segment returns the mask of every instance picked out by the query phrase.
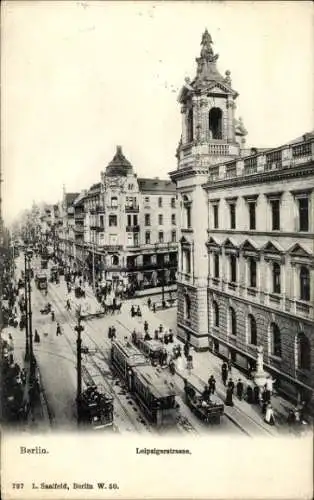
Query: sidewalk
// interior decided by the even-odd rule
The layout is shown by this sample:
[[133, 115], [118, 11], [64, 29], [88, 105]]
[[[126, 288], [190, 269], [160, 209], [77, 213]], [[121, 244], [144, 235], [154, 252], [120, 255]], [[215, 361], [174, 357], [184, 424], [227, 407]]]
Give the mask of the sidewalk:
[[[270, 434], [276, 435], [286, 422], [289, 410], [293, 408], [293, 405], [275, 393], [272, 397], [272, 405], [274, 410], [277, 426], [273, 427], [265, 423], [259, 406], [247, 403], [245, 400], [240, 401], [236, 396], [233, 399], [234, 407], [225, 407], [225, 414], [231, 419], [237, 422], [244, 428], [251, 427], [257, 428], [257, 426], [261, 427]], [[193, 348], [192, 352], [194, 369], [192, 371], [193, 377], [197, 378], [201, 385], [206, 385], [210, 375], [214, 375], [216, 382], [216, 393], [224, 402], [226, 391], [221, 379], [221, 359], [209, 351], [203, 352], [196, 352]], [[162, 311], [154, 313], [141, 303], [142, 317], [141, 322], [137, 318], [133, 318], [134, 325], [141, 328], [145, 320], [148, 322], [150, 335], [153, 336], [153, 333], [162, 323], [165, 329], [170, 330], [165, 321], [160, 319], [159, 315]], [[241, 378], [246, 390], [247, 385], [253, 385], [252, 381], [236, 368], [232, 366], [232, 371], [230, 375], [235, 383]], [[182, 369], [177, 369], [176, 374], [180, 379], [189, 378], [189, 374], [185, 367]], [[183, 347], [182, 341], [175, 337], [172, 345], [179, 344]], [[141, 302], [138, 300], [133, 300], [134, 305]], [[124, 307], [132, 307], [129, 301]], [[179, 385], [183, 386], [182, 381]]]
[[5, 334], [11, 333], [13, 340], [13, 351], [9, 351], [13, 354], [13, 363], [17, 363], [22, 371], [23, 367], [26, 372], [26, 382], [23, 387], [23, 405], [27, 410], [27, 414], [25, 419], [21, 424], [27, 428], [40, 428], [40, 430], [48, 430], [50, 427], [50, 422], [48, 409], [40, 379], [40, 375], [37, 365], [35, 368], [34, 379], [39, 381], [38, 382], [37, 386], [32, 387], [29, 379], [30, 371], [30, 363], [24, 359], [25, 353], [25, 330], [21, 331], [12, 327], [6, 327], [2, 332]]

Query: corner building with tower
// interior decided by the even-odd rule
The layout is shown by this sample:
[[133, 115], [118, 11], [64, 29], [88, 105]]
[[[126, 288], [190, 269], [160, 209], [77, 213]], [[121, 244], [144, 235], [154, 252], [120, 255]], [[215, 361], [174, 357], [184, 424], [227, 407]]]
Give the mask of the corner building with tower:
[[314, 133], [309, 133], [287, 144], [271, 149], [245, 148], [245, 137], [247, 133], [241, 120], [235, 117], [237, 92], [233, 89], [229, 70], [222, 77], [217, 68], [218, 55], [214, 53], [210, 34], [206, 30], [202, 37], [200, 57], [196, 59], [197, 73], [193, 81], [187, 78], [179, 96], [182, 118], [182, 134], [177, 150], [177, 169], [169, 173], [172, 181], [176, 183], [179, 204], [178, 291], [177, 325], [179, 338], [190, 341], [197, 350], [209, 350], [226, 359], [231, 359], [234, 365], [246, 371], [254, 370], [256, 366], [257, 350], [262, 347], [264, 367], [276, 380], [281, 391], [295, 398], [313, 400], [314, 376]]

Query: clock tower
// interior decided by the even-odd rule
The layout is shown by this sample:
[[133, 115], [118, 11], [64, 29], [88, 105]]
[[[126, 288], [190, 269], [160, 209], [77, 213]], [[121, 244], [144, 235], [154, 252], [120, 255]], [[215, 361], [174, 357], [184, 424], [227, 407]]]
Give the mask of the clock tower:
[[183, 340], [188, 339], [196, 349], [208, 349], [208, 310], [207, 297], [208, 259], [206, 243], [208, 239], [207, 225], [207, 197], [202, 185], [212, 178], [222, 175], [222, 171], [218, 165], [239, 156], [245, 143], [246, 131], [241, 120], [235, 120], [236, 101], [238, 94], [232, 87], [230, 71], [226, 71], [223, 77], [217, 67], [218, 54], [214, 54], [212, 37], [206, 29], [202, 37], [200, 56], [196, 58], [197, 68], [194, 80], [186, 78], [178, 99], [181, 106], [182, 132], [176, 155], [177, 159], [177, 170], [170, 172], [171, 179], [176, 183], [178, 196], [180, 201], [180, 220], [178, 280], [178, 334]]

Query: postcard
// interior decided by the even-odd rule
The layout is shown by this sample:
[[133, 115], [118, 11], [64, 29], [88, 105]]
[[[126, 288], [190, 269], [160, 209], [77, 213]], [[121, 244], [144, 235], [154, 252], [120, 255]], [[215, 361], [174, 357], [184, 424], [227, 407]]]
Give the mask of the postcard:
[[1, 493], [4, 500], [113, 499], [309, 499], [313, 497], [314, 289], [314, 257], [313, 6], [311, 2], [7, 1], [2, 2], [0, 273], [1, 317]]

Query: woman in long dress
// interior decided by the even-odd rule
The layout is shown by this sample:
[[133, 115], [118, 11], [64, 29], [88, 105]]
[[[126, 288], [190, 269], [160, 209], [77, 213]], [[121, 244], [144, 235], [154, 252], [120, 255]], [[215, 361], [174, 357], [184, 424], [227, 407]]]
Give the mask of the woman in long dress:
[[272, 407], [270, 403], [268, 403], [266, 409], [265, 419], [264, 419], [266, 423], [267, 423], [270, 425], [275, 425], [274, 413]]

